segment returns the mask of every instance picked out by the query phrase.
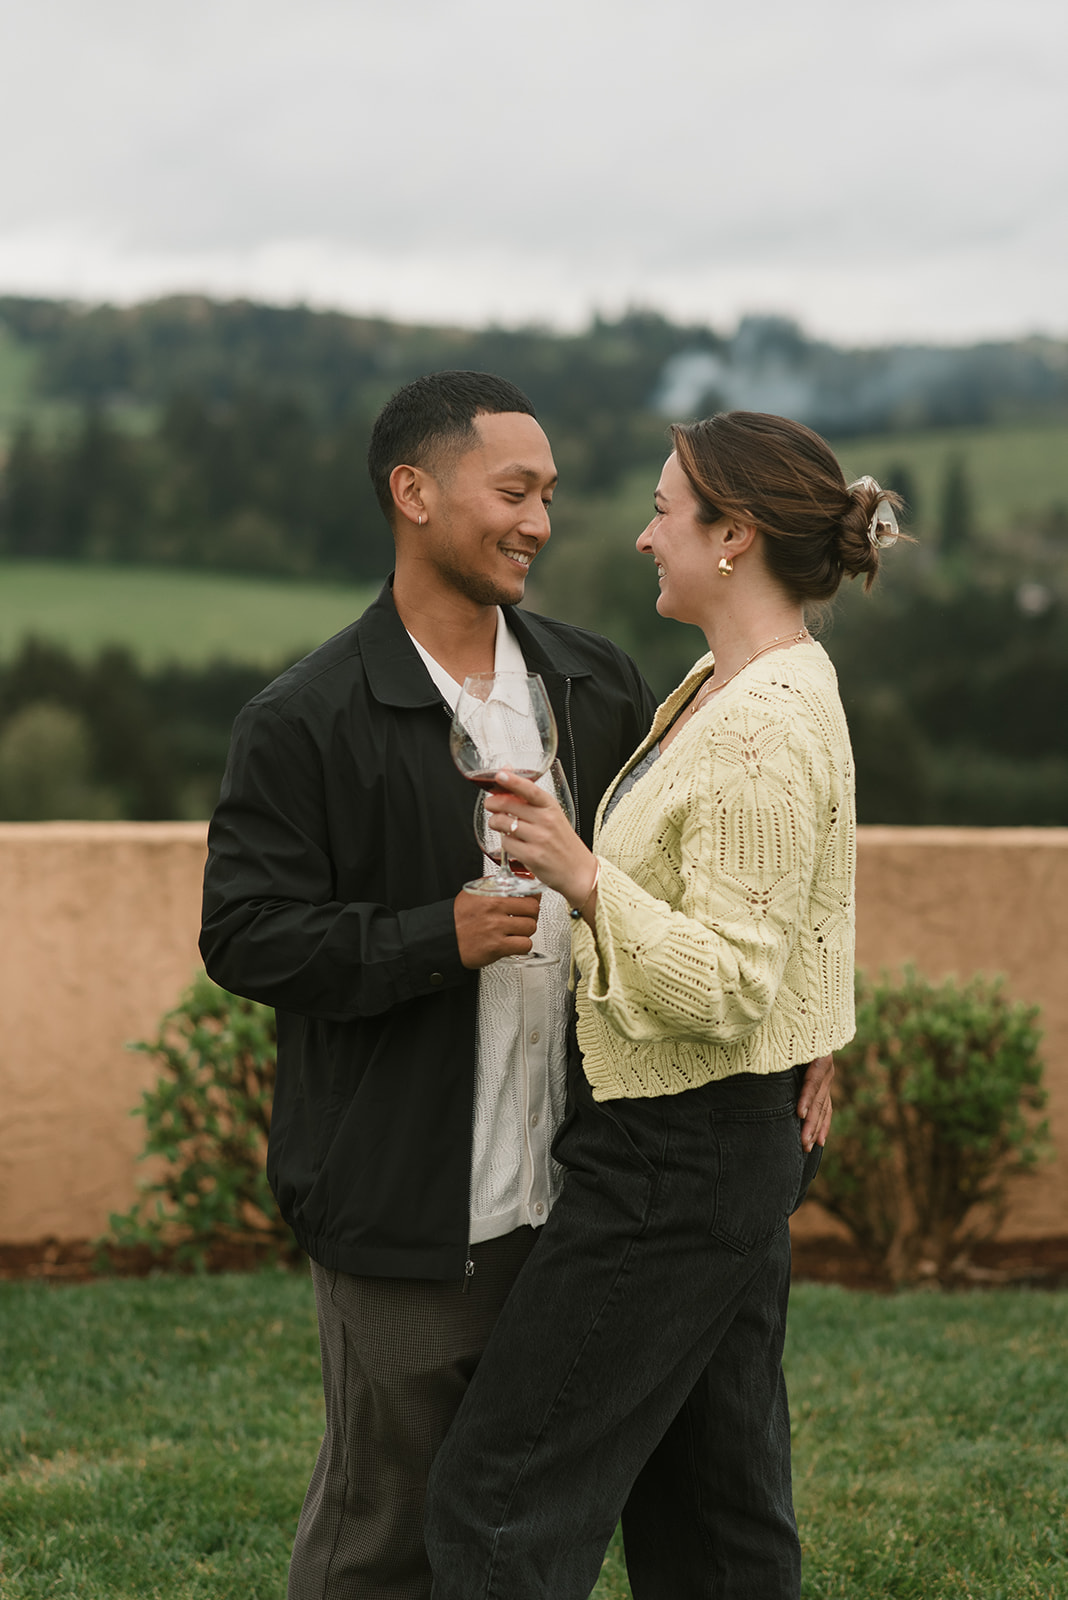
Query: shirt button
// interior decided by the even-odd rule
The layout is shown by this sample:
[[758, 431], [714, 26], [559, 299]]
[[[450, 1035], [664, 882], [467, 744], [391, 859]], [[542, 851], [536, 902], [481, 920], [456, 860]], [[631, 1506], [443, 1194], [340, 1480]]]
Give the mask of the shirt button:
[[434, 987], [438, 987], [442, 985], [444, 981], [443, 975], [439, 972], [434, 972], [430, 974], [429, 983]]
[[544, 1205], [540, 1202], [535, 1205], [535, 1210], [536, 1214], [540, 1216], [544, 1213]]
[[537, 1044], [540, 1039], [540, 1032], [536, 1029], [530, 1033], [529, 1039], [532, 1044]]
[[531, 1115], [530, 1124], [532, 1127], [536, 1127], [539, 1121], [539, 1117], [537, 1113]]

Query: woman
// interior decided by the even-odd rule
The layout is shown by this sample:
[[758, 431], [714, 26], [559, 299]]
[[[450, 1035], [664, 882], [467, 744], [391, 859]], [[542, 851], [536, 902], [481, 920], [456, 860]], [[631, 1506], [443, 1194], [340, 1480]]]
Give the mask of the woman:
[[674, 446], [655, 493], [656, 514], [637, 542], [657, 563], [660, 614], [701, 626], [710, 649], [658, 712], [646, 741], [602, 803], [593, 855], [540, 788], [508, 774], [508, 792], [486, 802], [526, 863], [571, 902], [579, 983], [569, 1111], [555, 1150], [567, 1173], [561, 1197], [511, 1296], [432, 1474], [426, 1532], [438, 1600], [584, 1600], [621, 1512], [634, 1600], [797, 1599], [801, 1564], [790, 1490], [789, 1421], [781, 1364], [790, 1270], [788, 1220], [816, 1171], [820, 1147], [806, 1157], [795, 1108], [806, 1062], [845, 1044], [853, 1033], [853, 764], [833, 666], [806, 628], [806, 609], [831, 599], [844, 575], [875, 579], [881, 547], [895, 538], [894, 497], [866, 478], [848, 488], [828, 446], [807, 428], [778, 417], [735, 412], [672, 430]]

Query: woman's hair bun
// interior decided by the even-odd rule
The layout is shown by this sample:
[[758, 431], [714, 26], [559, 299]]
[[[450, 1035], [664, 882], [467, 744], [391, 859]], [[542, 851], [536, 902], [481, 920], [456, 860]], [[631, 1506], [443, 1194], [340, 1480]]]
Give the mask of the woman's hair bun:
[[832, 600], [844, 576], [865, 575], [865, 590], [871, 587], [879, 567], [880, 552], [896, 535], [896, 511], [902, 503], [898, 494], [882, 490], [873, 478], [863, 478], [848, 486], [835, 455], [823, 439], [801, 423], [769, 414], [741, 412], [720, 413], [697, 423], [672, 425], [671, 434], [677, 458], [694, 492], [700, 521], [710, 526], [725, 516], [756, 525], [764, 537], [764, 559], [773, 577], [802, 605], [817, 605]]
[[839, 523], [837, 549], [844, 573], [853, 578], [863, 574], [865, 591], [870, 589], [879, 570], [881, 551], [894, 543], [898, 536], [896, 513], [903, 508], [903, 500], [895, 491], [883, 489], [872, 477], [865, 476], [848, 486], [846, 506]]

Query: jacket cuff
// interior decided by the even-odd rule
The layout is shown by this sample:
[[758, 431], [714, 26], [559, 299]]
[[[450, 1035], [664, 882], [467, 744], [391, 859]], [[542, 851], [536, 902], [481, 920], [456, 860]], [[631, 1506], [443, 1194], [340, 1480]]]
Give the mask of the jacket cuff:
[[475, 976], [460, 960], [455, 928], [454, 901], [450, 899], [398, 912], [397, 918], [406, 960], [410, 992], [412, 996], [435, 993], [446, 987], [454, 986]]

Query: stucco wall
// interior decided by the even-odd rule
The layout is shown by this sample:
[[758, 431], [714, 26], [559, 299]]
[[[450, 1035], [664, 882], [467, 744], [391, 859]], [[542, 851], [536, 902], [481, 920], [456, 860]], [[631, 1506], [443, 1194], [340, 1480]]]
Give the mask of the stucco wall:
[[[128, 1040], [148, 1037], [194, 973], [205, 830], [202, 824], [71, 824], [0, 824], [0, 1241], [89, 1237], [103, 1230], [109, 1211], [127, 1208], [133, 1197], [143, 1125], [127, 1114], [154, 1075], [150, 1061], [123, 1048]], [[1060, 1159], [1016, 1188], [1004, 1232], [1021, 1236], [1068, 1233], [1068, 1015], [1068, 830], [861, 829], [858, 877], [858, 957], [871, 969], [912, 961], [930, 977], [986, 971], [1006, 973], [1013, 994], [1043, 1007], [1051, 1121]], [[819, 1209], [807, 1206], [797, 1221], [803, 1235], [827, 1231]]]
[[[857, 961], [871, 972], [911, 962], [929, 978], [967, 977], [976, 972], [1004, 974], [1013, 997], [1040, 1005], [1049, 1116], [1057, 1160], [1014, 1184], [1003, 1235], [1021, 1237], [1068, 1234], [1068, 862], [1068, 829], [1005, 829], [867, 827], [859, 830], [857, 892]], [[795, 1232], [803, 1237], [830, 1231], [832, 1226], [816, 1206], [805, 1206], [795, 1221]]]
[[156, 1075], [149, 1060], [126, 1049], [126, 1042], [151, 1036], [161, 1014], [172, 1006], [195, 971], [206, 828], [203, 824], [0, 824], [0, 1117], [0, 1240], [14, 1242], [52, 1235], [65, 1239], [97, 1236], [112, 1210], [126, 1209], [134, 1196], [144, 1124], [127, 1113]]

